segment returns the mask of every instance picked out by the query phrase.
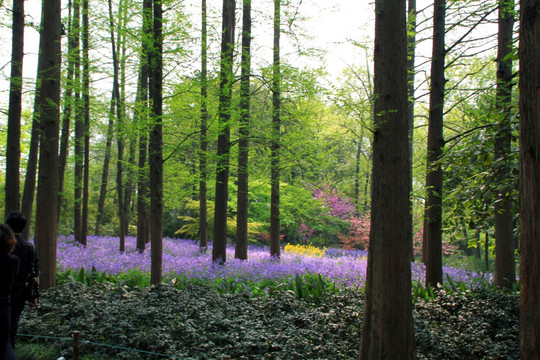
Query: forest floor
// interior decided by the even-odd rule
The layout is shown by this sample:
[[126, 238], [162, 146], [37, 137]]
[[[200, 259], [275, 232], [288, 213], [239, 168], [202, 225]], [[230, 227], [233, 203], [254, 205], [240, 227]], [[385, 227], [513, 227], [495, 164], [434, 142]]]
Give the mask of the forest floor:
[[[21, 322], [18, 355], [20, 360], [30, 359], [37, 360], [64, 357], [68, 359], [73, 357], [72, 332], [80, 331], [81, 359], [225, 359], [229, 357], [235, 359], [357, 359], [363, 312], [363, 292], [346, 287], [310, 303], [297, 298], [293, 292], [285, 290], [265, 296], [255, 296], [248, 294], [221, 294], [211, 287], [190, 285], [180, 288], [166, 284], [144, 288], [130, 288], [109, 283], [87, 286], [72, 280], [50, 289], [42, 295], [37, 311], [25, 311]], [[519, 359], [519, 294], [505, 293], [489, 288], [476, 291], [441, 291], [428, 300], [417, 299], [414, 309], [416, 347], [419, 359]], [[44, 350], [43, 355], [25, 354], [37, 348]]]

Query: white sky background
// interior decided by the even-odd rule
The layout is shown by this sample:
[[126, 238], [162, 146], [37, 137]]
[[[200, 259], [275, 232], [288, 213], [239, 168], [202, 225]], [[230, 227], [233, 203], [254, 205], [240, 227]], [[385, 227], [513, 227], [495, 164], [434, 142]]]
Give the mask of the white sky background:
[[[332, 76], [336, 76], [347, 66], [359, 61], [365, 64], [365, 56], [361, 51], [350, 44], [349, 39], [363, 42], [373, 39], [373, 18], [374, 4], [369, 0], [303, 0], [298, 11], [301, 15], [310, 18], [300, 23], [300, 27], [312, 39], [301, 39], [301, 44], [306, 47], [310, 46], [328, 52], [323, 57], [319, 56], [309, 58], [296, 59], [293, 54], [294, 50], [288, 47], [286, 37], [282, 37], [282, 55], [285, 60], [300, 68], [304, 65], [315, 67], [326, 65]], [[273, 14], [273, 1], [253, 1], [253, 48], [256, 53], [253, 61], [263, 65], [271, 63], [272, 30], [270, 21]], [[0, 110], [0, 123], [4, 122], [6, 117], [9, 87], [11, 43], [11, 18], [6, 9], [1, 9], [0, 36]], [[27, 26], [25, 30], [25, 55], [23, 65], [23, 75], [26, 80], [25, 92], [29, 94], [27, 101], [32, 101], [31, 95], [37, 67], [37, 55], [39, 43], [39, 35], [35, 29]], [[26, 22], [40, 23], [41, 0], [25, 0]], [[197, 32], [200, 22], [200, 0], [185, 0], [186, 11], [195, 13], [191, 19]], [[209, 11], [214, 10], [219, 17], [222, 0], [208, 0]], [[238, 35], [241, 28], [241, 1], [237, 0], [237, 22], [239, 22]], [[10, 0], [4, 0], [4, 7], [12, 7]], [[262, 3], [267, 8], [260, 8]], [[218, 18], [219, 27], [222, 21]]]
[[[290, 0], [296, 4], [301, 3], [298, 12], [308, 19], [298, 23], [301, 30], [311, 38], [299, 38], [304, 49], [311, 47], [326, 51], [325, 55], [297, 58], [287, 36], [282, 36], [282, 59], [297, 67], [309, 66], [316, 67], [326, 65], [330, 81], [334, 82], [344, 68], [352, 65], [361, 66], [366, 65], [366, 51], [351, 44], [351, 40], [364, 44], [371, 53], [372, 42], [374, 37], [374, 0]], [[253, 22], [252, 61], [253, 67], [269, 65], [272, 60], [272, 32], [273, 0], [253, 0]], [[9, 12], [3, 7], [0, 12], [0, 127], [6, 121], [9, 85], [11, 42], [11, 20]], [[26, 26], [25, 31], [25, 53], [23, 73], [25, 78], [25, 100], [31, 104], [37, 64], [37, 56], [39, 37], [35, 28]], [[189, 18], [193, 24], [195, 38], [200, 35], [200, 0], [184, 0], [185, 12], [194, 14]], [[41, 0], [25, 0], [25, 7], [27, 15], [26, 21], [38, 24], [40, 19]], [[215, 16], [209, 23], [213, 22], [217, 32], [221, 30], [221, 12], [222, 0], [208, 0], [209, 16]], [[237, 0], [237, 40], [241, 31], [242, 1]], [[198, 53], [194, 53], [190, 71], [199, 70]], [[419, 50], [426, 56], [430, 55], [430, 42], [426, 41]], [[432, 0], [419, 0], [418, 9], [425, 7], [431, 8]], [[100, 53], [110, 53], [109, 49], [99, 49], [94, 52], [94, 57]], [[3, 0], [3, 6], [10, 8], [13, 0]], [[106, 84], [104, 92], [110, 92], [110, 86]], [[67, 6], [67, 0], [63, 0], [63, 6]], [[421, 37], [430, 37], [427, 33]], [[219, 47], [215, 50], [219, 53]]]

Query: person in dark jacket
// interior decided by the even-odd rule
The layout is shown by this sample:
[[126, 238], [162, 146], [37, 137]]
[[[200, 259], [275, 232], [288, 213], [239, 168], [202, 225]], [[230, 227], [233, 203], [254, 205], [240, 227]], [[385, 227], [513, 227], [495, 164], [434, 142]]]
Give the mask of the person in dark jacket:
[[0, 360], [5, 360], [16, 359], [13, 350], [10, 345], [9, 340], [11, 321], [11, 293], [15, 277], [19, 268], [19, 260], [16, 256], [12, 255], [16, 242], [13, 232], [8, 226], [0, 223]]
[[37, 253], [33, 245], [29, 241], [22, 239], [21, 234], [25, 227], [27, 222], [26, 216], [19, 212], [11, 212], [7, 217], [5, 222], [13, 231], [15, 235], [16, 244], [12, 254], [18, 257], [20, 262], [19, 271], [14, 282], [11, 293], [11, 322], [10, 343], [12, 348], [15, 349], [16, 336], [18, 329], [20, 317], [27, 301], [31, 309], [37, 305], [37, 300], [39, 296], [39, 286], [38, 282], [39, 270], [39, 263]]

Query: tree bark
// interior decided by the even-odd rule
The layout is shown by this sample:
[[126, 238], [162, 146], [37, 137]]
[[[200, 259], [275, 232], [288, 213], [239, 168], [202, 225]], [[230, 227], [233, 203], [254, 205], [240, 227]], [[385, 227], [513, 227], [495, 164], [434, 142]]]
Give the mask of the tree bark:
[[[40, 136], [39, 105], [40, 84], [38, 80], [36, 84], [34, 99], [34, 111], [33, 115], [31, 135], [26, 172], [21, 208], [21, 212], [27, 219], [27, 223], [21, 235], [23, 239], [28, 240], [30, 232], [35, 191], [36, 187], [36, 182]], [[39, 67], [37, 73], [40, 73]]]
[[88, 226], [89, 198], [90, 142], [90, 76], [89, 43], [89, 27], [88, 0], [82, 0], [82, 63], [83, 67], [82, 72], [82, 85], [83, 119], [84, 126], [83, 129], [83, 148], [84, 152], [83, 171], [82, 213], [81, 216], [81, 237], [80, 242], [83, 246], [87, 245]]
[[60, 142], [58, 170], [59, 171], [58, 212], [57, 217], [60, 218], [63, 196], [65, 174], [65, 170], [69, 151], [70, 125], [73, 105], [74, 73], [74, 52], [77, 45], [73, 27], [72, 22], [72, 14], [73, 4], [71, 0], [68, 3], [68, 30], [67, 69], [66, 79], [64, 87], [64, 108], [62, 114], [62, 118]]
[[[511, 152], [511, 138], [512, 72], [513, 64], [511, 54], [513, 44], [514, 6], [514, 0], [500, 0], [499, 5], [497, 71], [497, 85], [496, 106], [500, 115], [500, 129], [495, 141], [495, 157], [501, 162], [496, 170], [498, 179], [505, 188], [509, 180], [510, 171], [508, 167], [507, 155]], [[501, 190], [496, 196], [494, 208], [495, 226], [495, 249], [496, 253], [495, 266], [495, 281], [497, 286], [511, 289], [515, 280], [515, 264], [513, 230], [513, 219], [511, 195], [509, 191]]]
[[60, 88], [61, 54], [60, 42], [61, 38], [61, 19], [60, 12], [61, 8], [59, 0], [50, 0], [42, 3], [42, 11], [38, 66], [38, 82], [41, 82], [39, 102], [39, 116], [41, 128], [38, 185], [36, 211], [35, 243], [40, 261], [40, 286], [44, 289], [54, 286], [56, 281], [56, 253], [58, 221], [57, 217], [58, 159], [59, 116]]
[[207, 178], [208, 176], [207, 161], [208, 141], [207, 136], [208, 110], [208, 90], [207, 67], [207, 0], [202, 0], [201, 5], [202, 9], [201, 18], [202, 23], [201, 34], [201, 113], [200, 136], [200, 150], [199, 173], [200, 178], [199, 183], [199, 246], [201, 251], [206, 252], [208, 245], [208, 231], [207, 208]]
[[5, 213], [6, 217], [11, 211], [20, 211], [20, 159], [21, 153], [20, 148], [21, 126], [22, 88], [22, 73], [23, 59], [24, 37], [24, 0], [13, 0], [12, 27], [12, 46], [10, 83], [7, 134], [6, 159], [5, 201]]
[[107, 130], [105, 147], [105, 151], [103, 163], [103, 169], [101, 178], [99, 199], [98, 200], [98, 208], [97, 213], [96, 220], [95, 235], [101, 235], [101, 228], [103, 221], [103, 216], [104, 212], [108, 181], [110, 164], [111, 155], [112, 149], [112, 142], [114, 134], [114, 121], [115, 101], [114, 88], [111, 93], [111, 101], [109, 111], [109, 120]]
[[75, 46], [73, 50], [74, 76], [74, 125], [75, 131], [74, 148], [74, 234], [76, 241], [82, 244], [82, 211], [84, 152], [84, 117], [81, 99], [81, 72], [80, 65], [81, 61], [80, 52], [80, 34], [81, 30], [80, 23], [80, 0], [74, 0], [73, 7], [73, 40]]
[[427, 158], [426, 191], [427, 191], [425, 231], [426, 239], [425, 243], [426, 263], [426, 286], [436, 287], [438, 283], [442, 283], [442, 197], [443, 175], [442, 168], [439, 163], [444, 145], [443, 128], [444, 91], [445, 83], [444, 73], [445, 59], [445, 20], [446, 0], [435, 0], [434, 4], [433, 49], [431, 72], [431, 79]]
[[147, 159], [148, 145], [148, 96], [149, 86], [148, 82], [149, 74], [149, 61], [148, 56], [149, 52], [148, 45], [152, 31], [152, 0], [143, 0], [143, 7], [142, 11], [143, 17], [141, 50], [140, 71], [138, 85], [138, 107], [140, 115], [139, 120], [141, 124], [140, 128], [138, 159], [138, 163], [137, 206], [137, 249], [141, 252], [144, 250], [150, 238], [150, 231], [148, 203], [149, 187], [148, 181], [149, 176]]
[[117, 130], [116, 134], [117, 144], [117, 162], [116, 187], [118, 206], [119, 228], [119, 236], [120, 240], [119, 245], [119, 249], [122, 253], [125, 249], [124, 216], [124, 200], [123, 177], [124, 138], [123, 133], [123, 113], [120, 95], [119, 70], [119, 64], [117, 52], [117, 47], [114, 32], [114, 24], [112, 6], [111, 0], [108, 1], [109, 9], [109, 16], [110, 30], [111, 46], [113, 62], [113, 94], [116, 111], [116, 124]]
[[[411, 194], [413, 190], [413, 158], [414, 128], [415, 86], [415, 63], [416, 41], [417, 12], [416, 7], [416, 0], [408, 0], [407, 35], [407, 73], [408, 95], [408, 110], [407, 114], [408, 120], [409, 148], [410, 168], [409, 167], [410, 176], [410, 180], [409, 194]], [[410, 261], [414, 261], [414, 251], [411, 247]]]
[[521, 294], [520, 321], [520, 351], [522, 360], [531, 360], [540, 359], [540, 262], [540, 220], [540, 158], [540, 42], [540, 3], [535, 0], [522, 0], [520, 6], [520, 47], [519, 58], [520, 78], [519, 82], [520, 96], [520, 246], [520, 272]]
[[249, 190], [248, 179], [249, 179], [248, 166], [249, 155], [250, 97], [251, 48], [251, 0], [243, 0], [243, 19], [242, 42], [240, 105], [239, 142], [238, 169], [237, 221], [237, 225], [235, 251], [235, 258], [243, 260], [247, 260], [248, 256], [247, 248], [248, 242], [248, 210]]
[[162, 5], [161, 0], [153, 0], [153, 44], [151, 52], [151, 62], [150, 60], [151, 74], [150, 85], [152, 89], [152, 125], [150, 133], [150, 141], [149, 145], [150, 159], [150, 212], [152, 220], [150, 224], [151, 250], [151, 283], [156, 284], [160, 283], [162, 279], [162, 256], [163, 248], [162, 239], [163, 217], [163, 185], [162, 120], [162, 78], [163, 74], [162, 63], [163, 36], [162, 29]]
[[271, 151], [271, 185], [270, 244], [270, 255], [275, 258], [279, 259], [281, 250], [280, 245], [280, 139], [281, 117], [281, 92], [280, 45], [281, 0], [274, 0], [274, 15], [273, 54], [273, 68], [272, 91], [273, 96], [272, 125], [270, 145]]
[[230, 122], [232, 109], [231, 104], [233, 77], [234, 32], [235, 28], [235, 0], [223, 0], [222, 32], [221, 49], [220, 74], [219, 123], [219, 128], [217, 150], [216, 186], [215, 199], [214, 234], [212, 254], [212, 261], [215, 263], [224, 264], [226, 260], [227, 228], [227, 212], [229, 169], [230, 147]]
[[412, 250], [412, 219], [410, 211], [411, 207], [409, 195], [410, 171], [408, 119], [407, 83], [406, 12], [406, 0], [377, 0], [375, 4], [375, 44], [374, 59], [375, 63], [374, 84], [375, 103], [374, 108], [375, 117], [373, 147], [371, 226], [366, 283], [363, 328], [361, 333], [360, 360], [379, 359], [416, 359], [412, 313], [411, 276], [411, 266], [409, 255]]

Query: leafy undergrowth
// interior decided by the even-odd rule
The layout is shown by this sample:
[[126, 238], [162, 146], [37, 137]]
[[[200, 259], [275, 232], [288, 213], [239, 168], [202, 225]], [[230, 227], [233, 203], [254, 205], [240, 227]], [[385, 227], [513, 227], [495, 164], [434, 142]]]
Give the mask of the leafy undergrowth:
[[[328, 294], [313, 304], [299, 299], [292, 291], [276, 292], [269, 296], [253, 296], [245, 294], [221, 294], [209, 286], [187, 285], [182, 289], [164, 284], [143, 289], [123, 287], [109, 283], [95, 284], [89, 287], [73, 281], [50, 289], [42, 295], [39, 310], [25, 311], [20, 330], [23, 334], [40, 334], [39, 342], [50, 341], [51, 346], [58, 346], [58, 353], [69, 359], [72, 355], [72, 343], [68, 339], [75, 330], [81, 332], [81, 354], [101, 353], [104, 358], [127, 359], [167, 359], [154, 353], [172, 355], [180, 359], [221, 359], [225, 357], [253, 359], [357, 359], [363, 307], [363, 293], [357, 290], [343, 289]], [[500, 293], [492, 290], [483, 290], [476, 293], [470, 292], [440, 293], [428, 301], [421, 300], [416, 303], [415, 318], [417, 350], [420, 359], [518, 359], [518, 334], [519, 300], [517, 295]], [[145, 350], [145, 354], [127, 349]], [[56, 338], [52, 340], [43, 340], [47, 337]], [[30, 341], [25, 337], [19, 341]]]

